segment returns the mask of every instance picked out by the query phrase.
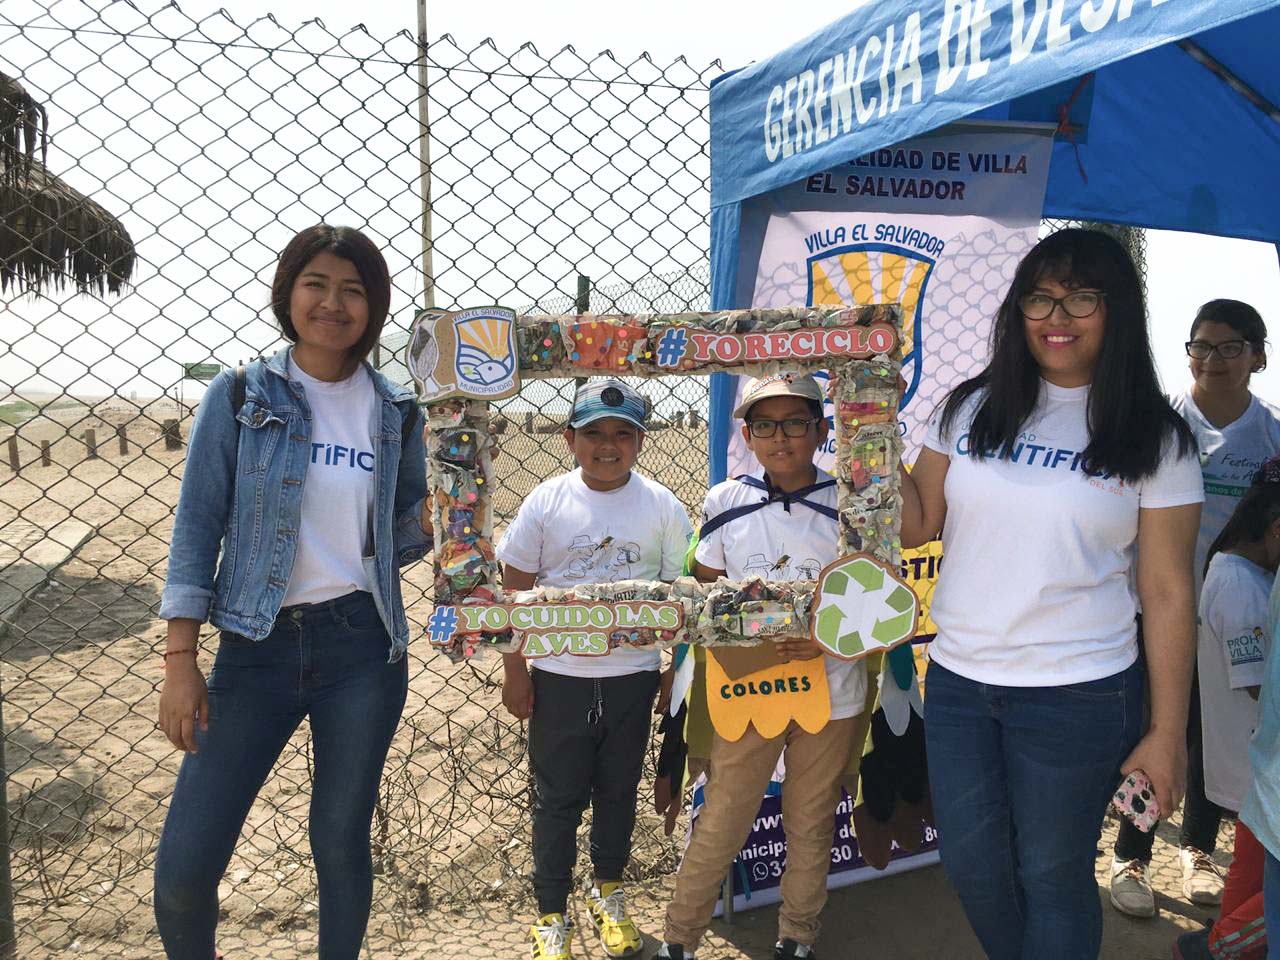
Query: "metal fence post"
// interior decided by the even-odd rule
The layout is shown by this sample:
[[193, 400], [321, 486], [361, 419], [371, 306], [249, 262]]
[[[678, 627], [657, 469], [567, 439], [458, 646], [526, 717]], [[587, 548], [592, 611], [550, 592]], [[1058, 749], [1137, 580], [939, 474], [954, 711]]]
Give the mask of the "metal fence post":
[[435, 306], [435, 278], [433, 258], [434, 241], [432, 215], [430, 131], [428, 88], [428, 46], [426, 0], [417, 0], [418, 45], [419, 125], [420, 191], [422, 204], [421, 234], [422, 238], [422, 267], [424, 286], [424, 306], [432, 310]]
[[3, 693], [0, 689], [0, 960], [16, 960], [16, 938], [14, 916], [14, 900], [10, 861], [10, 824], [7, 797], [7, 765], [5, 757], [5, 729], [3, 719]]
[[[578, 274], [575, 301], [575, 313], [580, 316], [590, 311], [590, 303], [591, 279], [588, 275]], [[587, 382], [588, 377], [576, 377], [574, 381], [575, 385], [575, 392]]]

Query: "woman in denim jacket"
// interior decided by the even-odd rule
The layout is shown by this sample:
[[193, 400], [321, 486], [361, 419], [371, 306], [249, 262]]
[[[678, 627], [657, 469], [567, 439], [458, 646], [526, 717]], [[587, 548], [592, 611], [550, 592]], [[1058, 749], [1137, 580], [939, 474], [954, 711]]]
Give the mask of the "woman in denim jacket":
[[[370, 824], [383, 764], [405, 702], [407, 628], [397, 567], [422, 557], [430, 545], [421, 418], [413, 394], [389, 382], [364, 362], [379, 337], [389, 307], [390, 281], [385, 260], [370, 240], [355, 229], [320, 224], [295, 235], [280, 257], [272, 289], [272, 308], [291, 347], [213, 380], [196, 415], [177, 511], [160, 616], [169, 623], [158, 724], [172, 743], [185, 752], [156, 859], [154, 913], [170, 960], [209, 960], [213, 957], [219, 886], [250, 806], [302, 718], [310, 719], [314, 757], [310, 834], [319, 887], [319, 956], [325, 960], [356, 959], [367, 923], [372, 891]], [[198, 666], [198, 633], [206, 619], [222, 632], [207, 686]]]

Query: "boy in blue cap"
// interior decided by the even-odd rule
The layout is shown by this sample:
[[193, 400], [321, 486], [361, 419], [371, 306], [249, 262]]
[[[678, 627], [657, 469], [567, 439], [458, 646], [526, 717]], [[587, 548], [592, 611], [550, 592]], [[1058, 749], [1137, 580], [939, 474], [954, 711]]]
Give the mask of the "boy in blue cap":
[[[534, 783], [533, 834], [534, 884], [539, 916], [531, 927], [532, 960], [569, 960], [574, 927], [566, 912], [576, 853], [576, 828], [589, 801], [592, 808], [590, 847], [595, 877], [585, 897], [589, 916], [608, 957], [630, 957], [641, 950], [640, 934], [626, 913], [621, 878], [628, 861], [644, 753], [650, 735], [650, 709], [661, 686], [660, 710], [670, 695], [670, 674], [659, 676], [660, 654], [656, 649], [617, 648], [602, 656], [553, 655], [535, 660], [531, 671], [520, 653], [504, 656], [503, 704], [514, 717], [529, 720], [529, 754]], [[573, 471], [544, 481], [529, 494], [497, 547], [506, 592], [541, 586], [564, 587], [632, 579], [670, 581], [680, 574], [691, 529], [686, 511], [670, 490], [633, 470], [644, 440], [647, 406], [643, 396], [620, 380], [601, 379], [585, 382], [577, 392], [564, 438], [580, 466]]]

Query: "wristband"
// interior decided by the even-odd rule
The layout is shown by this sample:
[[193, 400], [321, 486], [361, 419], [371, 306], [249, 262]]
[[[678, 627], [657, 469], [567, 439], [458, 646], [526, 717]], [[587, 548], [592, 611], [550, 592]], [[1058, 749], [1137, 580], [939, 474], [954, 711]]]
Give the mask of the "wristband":
[[167, 651], [162, 654], [163, 666], [167, 668], [168, 658], [171, 656], [190, 653], [194, 655], [198, 654], [196, 648], [183, 648], [177, 650]]

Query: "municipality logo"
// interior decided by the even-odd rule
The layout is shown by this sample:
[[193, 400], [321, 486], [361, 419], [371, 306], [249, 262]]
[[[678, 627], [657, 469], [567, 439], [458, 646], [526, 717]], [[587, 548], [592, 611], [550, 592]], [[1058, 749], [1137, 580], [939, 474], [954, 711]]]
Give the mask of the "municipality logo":
[[517, 360], [515, 340], [515, 317], [509, 313], [482, 308], [458, 313], [453, 319], [456, 341], [455, 368], [459, 382], [479, 392], [499, 394], [514, 385]]
[[418, 312], [409, 340], [406, 363], [418, 389], [419, 401], [426, 403], [452, 396], [461, 396], [479, 399], [496, 399], [517, 394], [520, 384], [516, 335], [517, 325], [515, 312], [507, 308], [492, 305], [455, 312], [427, 310]]
[[901, 306], [903, 328], [901, 352], [902, 374], [908, 385], [900, 405], [905, 409], [919, 387], [922, 365], [922, 324], [926, 289], [936, 263], [934, 259], [909, 248], [881, 242], [861, 242], [826, 250], [808, 259], [808, 305], [812, 307], [833, 307], [897, 301]]

